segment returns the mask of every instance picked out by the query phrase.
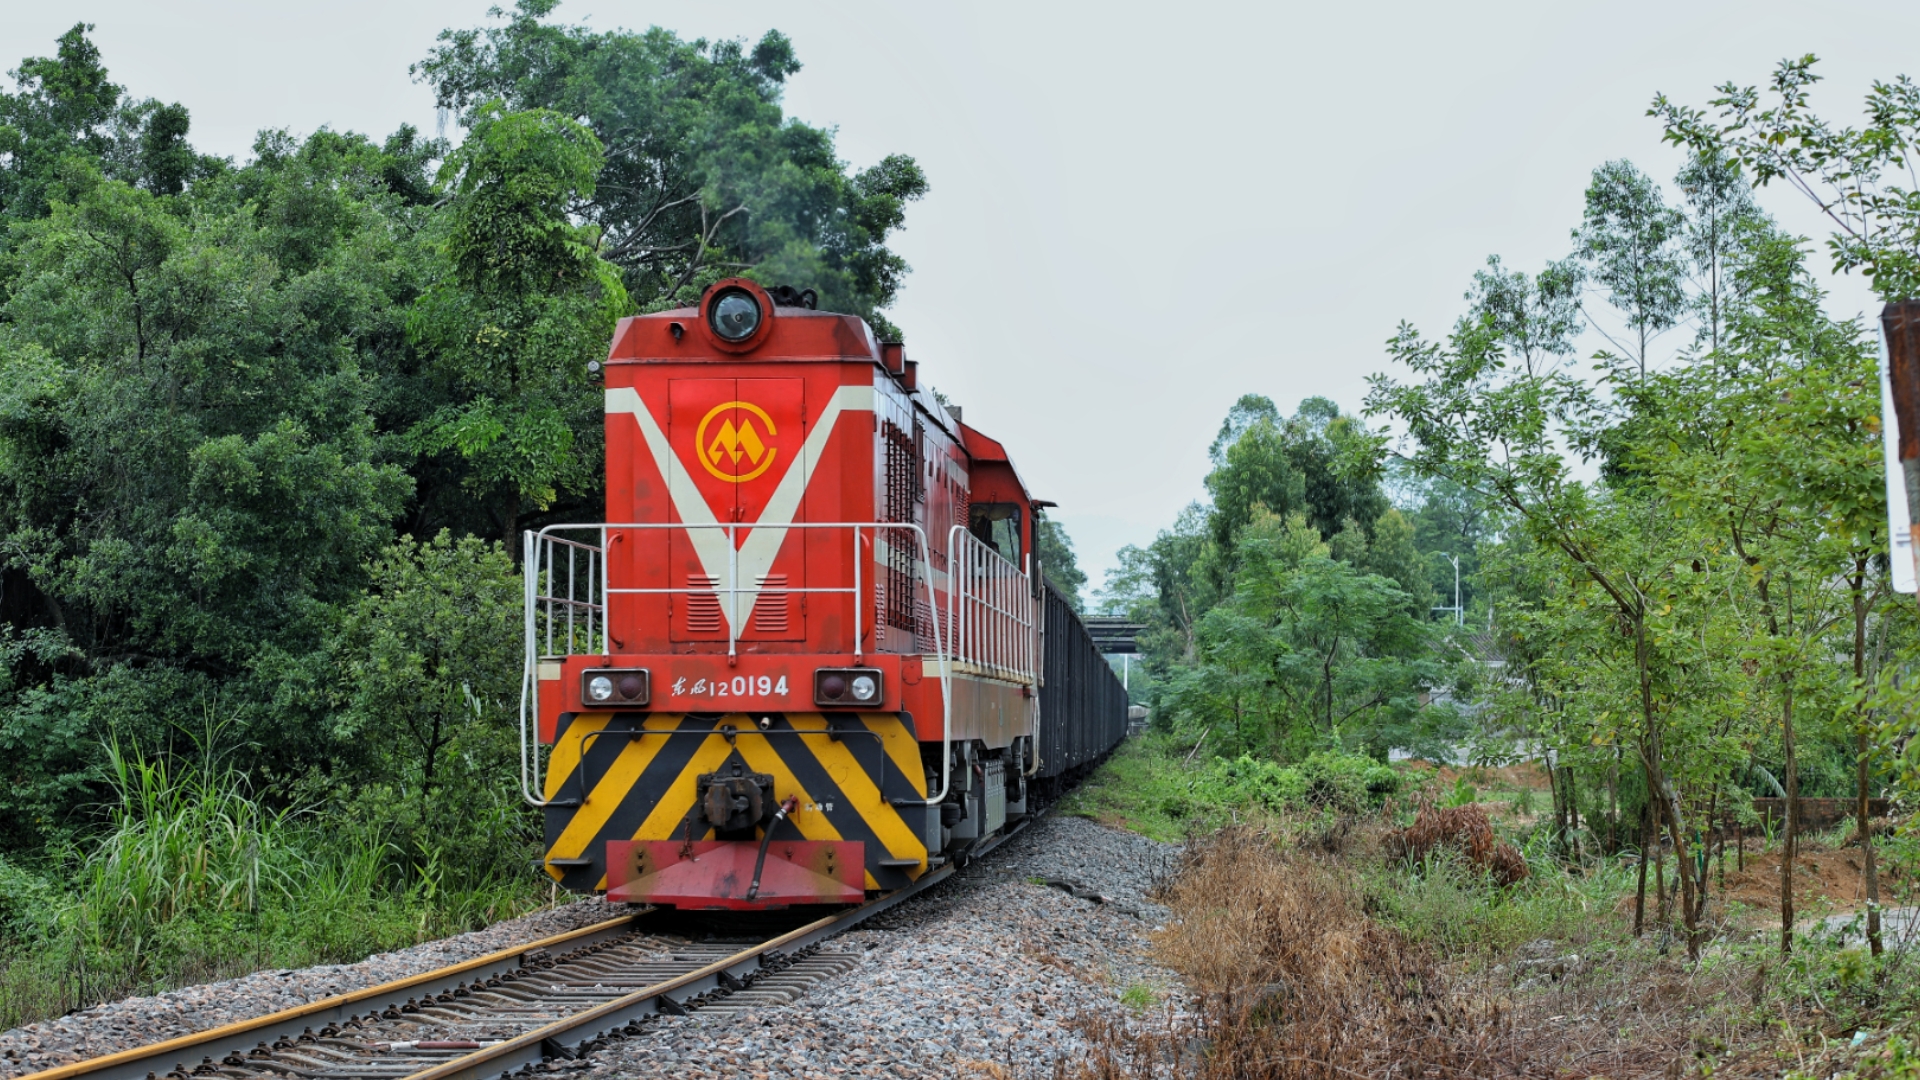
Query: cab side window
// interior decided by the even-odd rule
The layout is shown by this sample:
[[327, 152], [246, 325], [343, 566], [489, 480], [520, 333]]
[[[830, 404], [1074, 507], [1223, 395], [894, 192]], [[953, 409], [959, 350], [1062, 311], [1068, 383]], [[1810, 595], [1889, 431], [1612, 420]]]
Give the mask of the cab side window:
[[1013, 503], [976, 503], [969, 507], [969, 530], [973, 536], [990, 546], [1005, 559], [1017, 567], [1022, 564], [1022, 537], [1021, 506]]

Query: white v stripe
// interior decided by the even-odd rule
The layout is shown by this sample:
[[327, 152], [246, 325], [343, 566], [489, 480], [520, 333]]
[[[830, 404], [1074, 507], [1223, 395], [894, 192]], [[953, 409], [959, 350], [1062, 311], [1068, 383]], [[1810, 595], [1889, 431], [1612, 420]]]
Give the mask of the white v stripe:
[[[872, 411], [872, 386], [843, 386], [838, 388], [810, 429], [798, 461], [789, 465], [757, 522], [741, 524], [751, 530], [739, 550], [740, 594], [736, 623], [733, 605], [723, 600], [722, 606], [736, 637], [751, 613], [762, 580], [779, 553], [811, 478], [842, 411]], [[693, 526], [712, 526], [719, 522], [658, 423], [634, 389], [622, 387], [606, 390], [606, 413], [631, 413], [638, 423], [652, 457], [661, 470], [679, 519]], [[720, 583], [721, 598], [733, 584], [727, 532], [722, 528], [698, 527], [686, 529], [691, 546], [709, 578]]]

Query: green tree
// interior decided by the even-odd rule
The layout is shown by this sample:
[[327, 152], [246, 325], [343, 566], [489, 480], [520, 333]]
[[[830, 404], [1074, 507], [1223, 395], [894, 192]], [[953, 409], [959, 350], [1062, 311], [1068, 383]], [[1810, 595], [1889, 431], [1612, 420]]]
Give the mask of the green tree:
[[1117, 553], [1117, 568], [1109, 574], [1101, 593], [1104, 613], [1127, 614], [1152, 626], [1147, 636], [1149, 664], [1162, 668], [1175, 661], [1190, 661], [1194, 655], [1196, 623], [1218, 598], [1214, 568], [1218, 561], [1218, 550], [1211, 539], [1207, 509], [1197, 502], [1184, 508], [1171, 527], [1161, 531], [1146, 549], [1129, 544]]
[[585, 366], [601, 352], [629, 302], [616, 270], [595, 253], [596, 229], [570, 221], [569, 208], [593, 196], [602, 158], [599, 142], [587, 128], [547, 110], [507, 113], [490, 105], [475, 115], [469, 137], [447, 160], [441, 175], [451, 193], [443, 243], [450, 274], [427, 291], [416, 308], [411, 327], [416, 342], [433, 357], [432, 376], [445, 402], [413, 426], [409, 440], [424, 455], [455, 455], [465, 463], [464, 489], [499, 507], [501, 536], [515, 538], [523, 506], [550, 508], [564, 489], [593, 489], [601, 452], [598, 390]]
[[1079, 568], [1072, 540], [1061, 523], [1043, 515], [1036, 518], [1039, 562], [1047, 581], [1062, 593], [1076, 612], [1084, 611], [1081, 592], [1087, 581], [1087, 575]]
[[1778, 180], [1812, 200], [1834, 226], [1828, 242], [1838, 271], [1862, 270], [1882, 298], [1890, 302], [1920, 296], [1920, 186], [1912, 182], [1920, 163], [1920, 86], [1907, 76], [1873, 83], [1865, 99], [1866, 123], [1859, 127], [1839, 127], [1812, 111], [1810, 91], [1821, 78], [1814, 69], [1818, 59], [1810, 54], [1779, 63], [1769, 85], [1775, 103], [1766, 107], [1758, 88], [1725, 82], [1709, 104], [1715, 115], [1656, 96], [1648, 113], [1662, 120], [1666, 139], [1702, 155], [1728, 158], [1741, 164], [1761, 187]]
[[[1737, 160], [1762, 186], [1779, 180], [1813, 201], [1833, 226], [1827, 242], [1837, 271], [1862, 270], [1884, 301], [1897, 302], [1920, 296], [1920, 186], [1913, 183], [1920, 144], [1920, 88], [1908, 77], [1874, 82], [1865, 99], [1866, 123], [1860, 127], [1838, 126], [1814, 113], [1810, 101], [1817, 59], [1812, 54], [1780, 62], [1769, 85], [1776, 102], [1764, 107], [1758, 88], [1725, 82], [1710, 103], [1717, 115], [1673, 103], [1663, 93], [1655, 98], [1648, 113], [1661, 119], [1667, 141], [1686, 146], [1697, 156]], [[1875, 739], [1869, 739], [1867, 657], [1869, 590], [1867, 530], [1855, 525], [1838, 531], [1850, 536], [1856, 554], [1846, 577], [1850, 595], [1854, 692], [1850, 720], [1855, 729], [1857, 828], [1869, 837], [1867, 808], [1871, 747], [1909, 742], [1911, 726], [1898, 722], [1886, 724]], [[1864, 870], [1869, 900], [1869, 936], [1876, 954], [1881, 950], [1874, 855], [1868, 842]], [[1783, 948], [1790, 947], [1790, 925], [1783, 929]], [[1872, 384], [1864, 379], [1847, 385], [1856, 388]], [[1907, 486], [1914, 486], [1911, 462]]]
[[1509, 355], [1531, 372], [1571, 357], [1580, 322], [1580, 292], [1585, 273], [1574, 259], [1548, 264], [1537, 276], [1506, 269], [1498, 255], [1488, 256], [1486, 268], [1476, 272], [1465, 298], [1481, 325], [1481, 331], [1503, 344]]
[[521, 583], [504, 548], [472, 537], [456, 539], [444, 532], [424, 544], [402, 538], [371, 561], [369, 591], [346, 613], [326, 649], [340, 671], [331, 734], [341, 745], [356, 747], [360, 807], [375, 820], [396, 827], [409, 857], [421, 866], [438, 860], [474, 882], [512, 872], [511, 858], [530, 838], [535, 821], [506, 778], [515, 773]]
[[[1480, 578], [1482, 567], [1481, 547], [1499, 538], [1498, 511], [1478, 495], [1442, 478], [1417, 485], [1418, 505], [1402, 511], [1412, 530], [1412, 545], [1422, 562], [1428, 593], [1436, 604], [1452, 605], [1457, 574], [1452, 560], [1458, 560], [1457, 577], [1462, 611], [1474, 609], [1483, 599]], [[1410, 595], [1419, 595], [1418, 591], [1409, 588]]]
[[0, 175], [0, 211], [12, 220], [30, 220], [46, 213], [59, 182], [62, 164], [70, 155], [82, 160], [99, 160], [110, 147], [110, 127], [124, 90], [111, 82], [98, 49], [87, 36], [94, 26], [80, 22], [60, 37], [55, 57], [26, 59], [12, 74], [19, 88], [14, 95], [0, 95]]
[[1302, 513], [1284, 519], [1264, 513], [1248, 527], [1235, 593], [1200, 619], [1196, 663], [1170, 680], [1164, 704], [1185, 726], [1215, 731], [1217, 753], [1253, 749], [1295, 759], [1328, 745], [1360, 747], [1384, 759], [1389, 748], [1403, 745], [1441, 753], [1431, 725], [1451, 712], [1422, 709], [1422, 692], [1457, 682], [1459, 674], [1433, 662], [1426, 625], [1391, 579], [1364, 571], [1333, 555]]
[[813, 287], [826, 307], [865, 316], [885, 338], [900, 335], [879, 313], [894, 299], [908, 267], [885, 243], [904, 221], [905, 205], [926, 193], [927, 180], [913, 159], [896, 154], [854, 174], [836, 158], [832, 132], [784, 117], [780, 104], [784, 81], [801, 69], [789, 39], [772, 30], [750, 49], [742, 41], [684, 41], [667, 30], [598, 32], [546, 22], [558, 0], [520, 0], [497, 26], [442, 33], [439, 46], [413, 70], [434, 88], [439, 105], [471, 121], [494, 102], [511, 111], [547, 110], [585, 122], [606, 149], [601, 177], [572, 209], [600, 231], [600, 253], [624, 271], [627, 289], [641, 307], [653, 311], [693, 301], [707, 282], [742, 271], [766, 281]]
[[1743, 254], [1742, 236], [1763, 223], [1763, 216], [1753, 201], [1750, 186], [1738, 162], [1717, 151], [1695, 153], [1676, 178], [1688, 208], [1682, 243], [1691, 266], [1695, 290], [1694, 308], [1700, 320], [1699, 342], [1711, 351], [1720, 349], [1726, 322], [1731, 313], [1728, 294], [1733, 285], [1731, 263]]
[[1578, 257], [1592, 265], [1591, 278], [1607, 291], [1608, 302], [1623, 314], [1632, 338], [1624, 343], [1606, 334], [1616, 349], [1630, 358], [1643, 376], [1648, 368], [1650, 340], [1676, 323], [1685, 308], [1681, 243], [1685, 216], [1665, 204], [1657, 185], [1628, 161], [1611, 161], [1596, 169], [1586, 195], [1584, 224], [1574, 232]]
[[[31, 649], [15, 652], [6, 723], [22, 742], [60, 730], [82, 744], [112, 727], [150, 746], [160, 743], [174, 716], [199, 712], [223, 694], [263, 748], [314, 750], [313, 703], [297, 694], [281, 697], [329, 624], [334, 604], [350, 601], [364, 585], [364, 561], [386, 541], [411, 486], [402, 468], [384, 459], [370, 411], [378, 394], [365, 365], [382, 330], [374, 313], [397, 285], [395, 251], [342, 243], [305, 268], [281, 263], [277, 232], [250, 208], [225, 210], [208, 191], [204, 213], [178, 215], [165, 197], [76, 168], [67, 201], [55, 201], [47, 217], [14, 226], [12, 249], [0, 267], [6, 301], [0, 316], [0, 479], [9, 623]], [[73, 783], [85, 771], [70, 764], [58, 768], [63, 802], [37, 806], [30, 818], [54, 828], [83, 798]]]
[[[1752, 588], [1746, 660], [1777, 708], [1786, 795], [1792, 804], [1800, 796], [1800, 752], [1806, 720], [1836, 715], [1853, 681], [1827, 658], [1835, 651], [1834, 631], [1864, 602], [1860, 566], [1879, 548], [1884, 512], [1874, 357], [1858, 326], [1829, 319], [1821, 309], [1822, 294], [1807, 273], [1799, 240], [1761, 228], [1748, 233], [1732, 274], [1737, 305], [1731, 311], [1725, 349], [1645, 385], [1644, 393], [1662, 403], [1663, 429], [1639, 452], [1672, 500], [1716, 521]], [[1791, 813], [1784, 840], [1781, 949], [1791, 950], [1795, 830]]]
[[1427, 619], [1435, 596], [1428, 579], [1427, 557], [1416, 547], [1414, 526], [1398, 509], [1389, 508], [1368, 529], [1351, 519], [1328, 542], [1330, 556], [1360, 572], [1379, 576], [1393, 581], [1404, 595], [1410, 615], [1423, 620]]
[[1247, 394], [1241, 396], [1229, 410], [1208, 450], [1209, 459], [1216, 469], [1226, 464], [1226, 453], [1254, 424], [1264, 420], [1277, 428], [1283, 421], [1274, 402], [1264, 395]]
[[1265, 399], [1253, 394], [1242, 398], [1227, 416], [1215, 445], [1232, 434], [1232, 441], [1217, 455], [1221, 461], [1205, 479], [1214, 504], [1210, 522], [1215, 542], [1224, 552], [1232, 553], [1236, 534], [1263, 508], [1282, 517], [1297, 511], [1306, 513], [1325, 539], [1339, 532], [1349, 518], [1371, 526], [1389, 506], [1385, 495], [1370, 468], [1373, 452], [1365, 428], [1353, 417], [1342, 415], [1334, 402], [1324, 398], [1306, 398], [1292, 418], [1282, 422], [1269, 417]]
[[1672, 712], [1666, 705], [1676, 661], [1659, 627], [1671, 612], [1672, 568], [1685, 546], [1677, 522], [1656, 503], [1594, 489], [1574, 477], [1557, 444], [1562, 431], [1588, 429], [1606, 417], [1592, 389], [1553, 365], [1541, 370], [1510, 366], [1506, 343], [1488, 330], [1488, 319], [1469, 314], [1445, 343], [1429, 342], [1404, 324], [1388, 346], [1390, 354], [1419, 380], [1405, 383], [1384, 375], [1373, 376], [1366, 406], [1370, 414], [1391, 416], [1406, 427], [1411, 467], [1421, 476], [1446, 479], [1502, 506], [1539, 546], [1556, 551], [1617, 617], [1620, 634], [1630, 642], [1636, 719], [1631, 736], [1650, 791], [1655, 793], [1680, 866], [1690, 950], [1698, 947], [1694, 879], [1687, 855], [1687, 818], [1670, 755], [1681, 757], [1686, 749], [1667, 740]]
[[179, 195], [190, 182], [220, 174], [225, 163], [195, 153], [187, 140], [191, 118], [184, 105], [127, 99], [124, 89], [111, 81], [98, 49], [90, 39], [91, 24], [80, 23], [60, 37], [55, 57], [26, 59], [12, 74], [18, 87], [14, 94], [0, 93], [0, 220], [31, 220], [48, 214], [53, 202], [68, 197], [68, 185], [91, 169], [160, 195]]

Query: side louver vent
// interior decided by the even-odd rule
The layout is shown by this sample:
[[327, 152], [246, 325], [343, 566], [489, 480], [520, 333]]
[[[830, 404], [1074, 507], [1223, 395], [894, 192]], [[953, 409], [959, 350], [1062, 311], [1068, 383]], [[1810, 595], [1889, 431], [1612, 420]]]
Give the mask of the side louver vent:
[[722, 629], [722, 613], [720, 596], [711, 590], [717, 589], [718, 579], [710, 575], [690, 574], [687, 583], [689, 588], [696, 590], [687, 596], [687, 630], [691, 633], [719, 633]]
[[760, 633], [786, 633], [789, 628], [790, 594], [783, 591], [788, 585], [787, 574], [768, 574], [761, 576], [759, 583], [762, 591], [758, 595], [753, 614], [752, 629]]

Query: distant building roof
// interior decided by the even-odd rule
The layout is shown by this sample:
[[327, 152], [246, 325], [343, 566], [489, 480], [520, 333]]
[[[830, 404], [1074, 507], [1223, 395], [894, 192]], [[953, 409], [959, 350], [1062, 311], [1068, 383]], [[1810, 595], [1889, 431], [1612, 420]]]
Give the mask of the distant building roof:
[[1147, 628], [1145, 624], [1133, 621], [1123, 616], [1088, 616], [1083, 619], [1098, 649], [1105, 654], [1139, 654], [1138, 638]]

